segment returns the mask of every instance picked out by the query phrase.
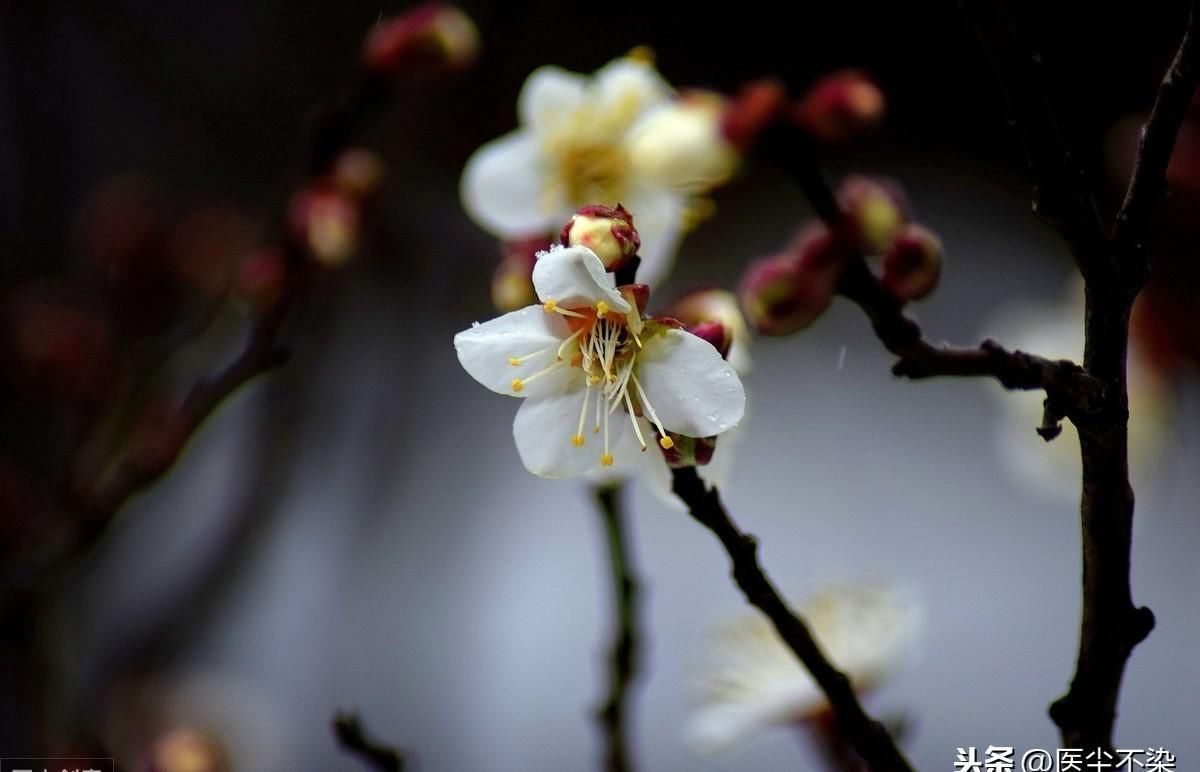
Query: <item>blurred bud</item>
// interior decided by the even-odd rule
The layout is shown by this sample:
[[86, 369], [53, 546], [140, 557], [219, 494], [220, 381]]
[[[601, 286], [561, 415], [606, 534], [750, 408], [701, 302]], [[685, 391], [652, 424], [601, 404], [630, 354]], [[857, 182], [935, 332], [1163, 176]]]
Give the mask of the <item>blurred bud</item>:
[[609, 272], [618, 271], [630, 257], [636, 254], [640, 246], [640, 238], [633, 224], [633, 216], [619, 204], [616, 208], [595, 205], [582, 207], [561, 230], [560, 239], [563, 246], [585, 246], [596, 254]]
[[901, 301], [919, 300], [929, 294], [937, 285], [940, 275], [943, 258], [942, 244], [938, 236], [927, 228], [913, 223], [905, 226], [883, 258], [882, 267], [882, 283], [889, 293]]
[[188, 424], [177, 403], [171, 400], [161, 398], [152, 400], [143, 408], [132, 429], [129, 446], [129, 462], [146, 474], [157, 475], [171, 467], [181, 452], [189, 436]]
[[721, 130], [726, 140], [743, 153], [751, 148], [762, 133], [782, 113], [786, 100], [786, 90], [780, 82], [772, 79], [762, 79], [744, 85], [730, 102], [722, 118]]
[[377, 192], [384, 178], [386, 169], [382, 159], [374, 152], [361, 148], [350, 148], [342, 153], [335, 161], [330, 175], [333, 186], [337, 191], [355, 199], [365, 199]]
[[676, 318], [690, 328], [708, 322], [719, 322], [728, 330], [731, 337], [730, 347], [725, 356], [739, 374], [748, 373], [752, 365], [748, 351], [749, 341], [749, 329], [739, 307], [737, 295], [727, 290], [716, 288], [706, 288], [691, 291], [675, 300], [667, 309], [667, 313]]
[[434, 2], [420, 6], [400, 15], [383, 20], [372, 29], [365, 42], [363, 50], [363, 64], [369, 71], [383, 75], [396, 75], [416, 71], [458, 71], [468, 68], [477, 58], [480, 46], [479, 32], [473, 21], [459, 8]]
[[650, 294], [650, 287], [645, 284], [627, 284], [617, 288], [622, 297], [632, 306], [639, 318], [645, 314]]
[[733, 343], [733, 330], [720, 321], [706, 321], [689, 327], [688, 332], [710, 343], [720, 353], [722, 357], [726, 358]]
[[324, 187], [311, 187], [301, 191], [294, 196], [289, 207], [289, 216], [294, 238], [309, 252], [316, 261], [328, 267], [338, 267], [348, 261], [357, 248], [359, 236], [359, 212], [356, 204], [345, 195], [333, 189]]
[[177, 275], [185, 284], [211, 298], [224, 296], [229, 290], [236, 266], [254, 247], [254, 227], [247, 219], [230, 209], [210, 208], [191, 212], [172, 229], [169, 244], [169, 259]]
[[877, 130], [882, 123], [886, 105], [885, 97], [877, 84], [864, 73], [857, 70], [841, 70], [825, 76], [817, 81], [796, 107], [795, 119], [817, 140], [830, 144], [845, 144]]
[[27, 382], [36, 394], [52, 398], [57, 397], [88, 402], [102, 402], [109, 396], [114, 385], [116, 365], [109, 326], [104, 318], [75, 305], [51, 299], [34, 297], [19, 300], [14, 309], [14, 341], [20, 369], [19, 378]]
[[672, 468], [681, 468], [689, 466], [705, 466], [711, 461], [718, 437], [694, 438], [672, 432], [667, 432], [672, 442], [669, 447], [661, 449], [667, 464]]
[[887, 251], [907, 219], [907, 202], [902, 190], [894, 183], [856, 175], [844, 180], [838, 191], [838, 199], [846, 219], [848, 234], [853, 246], [866, 255], [878, 255]]
[[802, 264], [792, 252], [786, 252], [775, 256], [759, 260], [751, 264], [744, 275], [739, 290], [740, 299], [748, 321], [760, 333], [766, 335], [786, 335], [804, 328], [814, 321], [830, 306], [834, 292], [837, 271], [830, 268]]
[[704, 193], [726, 182], [736, 170], [740, 160], [738, 149], [725, 137], [722, 127], [729, 100], [713, 92], [694, 91], [686, 93], [668, 105], [658, 108], [637, 124], [630, 136], [628, 145], [631, 163], [651, 180], [676, 189], [692, 193]]
[[493, 275], [491, 290], [493, 305], [501, 312], [512, 311], [538, 302], [532, 282], [532, 272], [538, 253], [549, 248], [550, 240], [544, 237], [534, 237], [525, 239], [502, 243], [502, 258]]
[[234, 290], [236, 295], [244, 300], [257, 312], [261, 314], [273, 309], [281, 299], [287, 277], [286, 261], [281, 250], [276, 247], [265, 247], [257, 250], [246, 257], [239, 267], [235, 279]]
[[219, 742], [211, 735], [206, 732], [188, 728], [178, 728], [167, 733], [156, 741], [150, 753], [150, 763], [148, 772], [228, 772], [232, 769], [227, 755]]

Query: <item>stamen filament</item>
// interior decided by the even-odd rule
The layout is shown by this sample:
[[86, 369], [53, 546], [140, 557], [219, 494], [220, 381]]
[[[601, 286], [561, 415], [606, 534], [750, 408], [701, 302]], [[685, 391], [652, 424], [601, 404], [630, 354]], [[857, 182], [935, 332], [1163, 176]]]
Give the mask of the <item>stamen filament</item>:
[[583, 447], [585, 440], [583, 433], [583, 429], [587, 414], [587, 410], [590, 397], [591, 387], [589, 383], [585, 389], [585, 396], [581, 410], [576, 434], [572, 438], [572, 444], [576, 447]]
[[641, 447], [642, 452], [646, 452], [647, 446], [637, 421], [637, 416], [635, 415], [631, 397], [627, 388], [623, 392], [625, 404], [637, 439]]
[[660, 435], [659, 445], [665, 449], [670, 449], [674, 444], [673, 440], [669, 437], [656, 412], [647, 397], [638, 379], [631, 373], [630, 377], [637, 391], [640, 403], [648, 414], [650, 419], [657, 429]]

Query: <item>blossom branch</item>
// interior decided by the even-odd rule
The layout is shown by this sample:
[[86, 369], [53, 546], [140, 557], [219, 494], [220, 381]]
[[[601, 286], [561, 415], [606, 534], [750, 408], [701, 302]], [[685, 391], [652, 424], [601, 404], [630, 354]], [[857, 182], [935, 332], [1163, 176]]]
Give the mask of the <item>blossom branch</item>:
[[756, 539], [738, 528], [725, 509], [716, 490], [705, 487], [694, 467], [673, 469], [673, 491], [684, 501], [693, 517], [719, 539], [729, 555], [734, 579], [748, 601], [768, 617], [785, 643], [810, 672], [832, 707], [838, 731], [874, 772], [911, 772], [912, 768], [883, 724], [866, 713], [859, 701], [848, 678], [829, 661], [813, 637], [807, 625], [788, 605], [763, 570], [758, 560]]
[[360, 757], [373, 769], [383, 772], [400, 772], [404, 766], [403, 757], [394, 749], [371, 739], [367, 736], [358, 716], [352, 713], [337, 713], [332, 722], [333, 731], [343, 749]]
[[637, 673], [638, 656], [637, 607], [638, 586], [630, 564], [631, 558], [620, 485], [595, 487], [595, 497], [605, 530], [615, 610], [615, 628], [608, 656], [608, 692], [596, 715], [604, 733], [605, 745], [605, 768], [611, 772], [625, 772], [631, 768], [628, 749], [627, 710], [630, 689]]

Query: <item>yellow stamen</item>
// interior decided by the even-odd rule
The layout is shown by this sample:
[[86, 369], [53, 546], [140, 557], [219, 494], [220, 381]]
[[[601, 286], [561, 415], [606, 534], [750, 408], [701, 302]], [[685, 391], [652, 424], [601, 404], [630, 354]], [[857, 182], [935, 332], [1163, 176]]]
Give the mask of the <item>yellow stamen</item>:
[[554, 313], [557, 309], [557, 302], [553, 299], [548, 299], [543, 303], [543, 308], [545, 313]]
[[581, 434], [574, 434], [571, 439], [573, 446], [578, 448], [583, 446], [585, 443], [585, 437]]
[[659, 442], [660, 446], [664, 449], [671, 449], [674, 445], [672, 438], [664, 435], [660, 438]]
[[613, 456], [609, 453], [605, 453], [601, 455], [600, 460], [601, 465], [607, 467], [612, 466], [614, 462]]
[[511, 383], [511, 387], [513, 391], [519, 393], [524, 389], [524, 384], [523, 380], [519, 378], [514, 378]]
[[604, 316], [609, 312], [610, 308], [608, 304], [602, 300], [597, 302], [596, 309], [598, 316]]

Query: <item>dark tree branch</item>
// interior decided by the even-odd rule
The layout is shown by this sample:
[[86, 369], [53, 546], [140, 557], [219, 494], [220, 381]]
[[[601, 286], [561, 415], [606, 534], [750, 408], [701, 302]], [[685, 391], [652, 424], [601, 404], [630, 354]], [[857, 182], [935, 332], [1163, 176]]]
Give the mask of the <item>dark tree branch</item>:
[[832, 707], [838, 732], [875, 772], [912, 772], [912, 768], [882, 723], [868, 715], [861, 706], [848, 678], [831, 663], [822, 651], [804, 622], [787, 604], [758, 563], [756, 538], [739, 529], [725, 509], [716, 490], [706, 488], [693, 466], [673, 470], [673, 491], [684, 501], [693, 517], [717, 536], [728, 554], [732, 565], [732, 576], [748, 601], [768, 617], [785, 643], [810, 672]]
[[369, 767], [380, 772], [400, 772], [404, 766], [403, 757], [395, 749], [372, 740], [367, 736], [357, 715], [350, 713], [338, 713], [331, 722], [336, 738], [343, 749], [362, 758]]
[[604, 734], [605, 748], [604, 768], [612, 772], [626, 772], [632, 768], [629, 757], [627, 710], [631, 687], [636, 677], [638, 660], [637, 609], [638, 585], [631, 566], [632, 559], [625, 515], [621, 500], [623, 490], [618, 486], [597, 486], [595, 496], [605, 531], [614, 602], [614, 631], [608, 655], [608, 692], [596, 715]]

